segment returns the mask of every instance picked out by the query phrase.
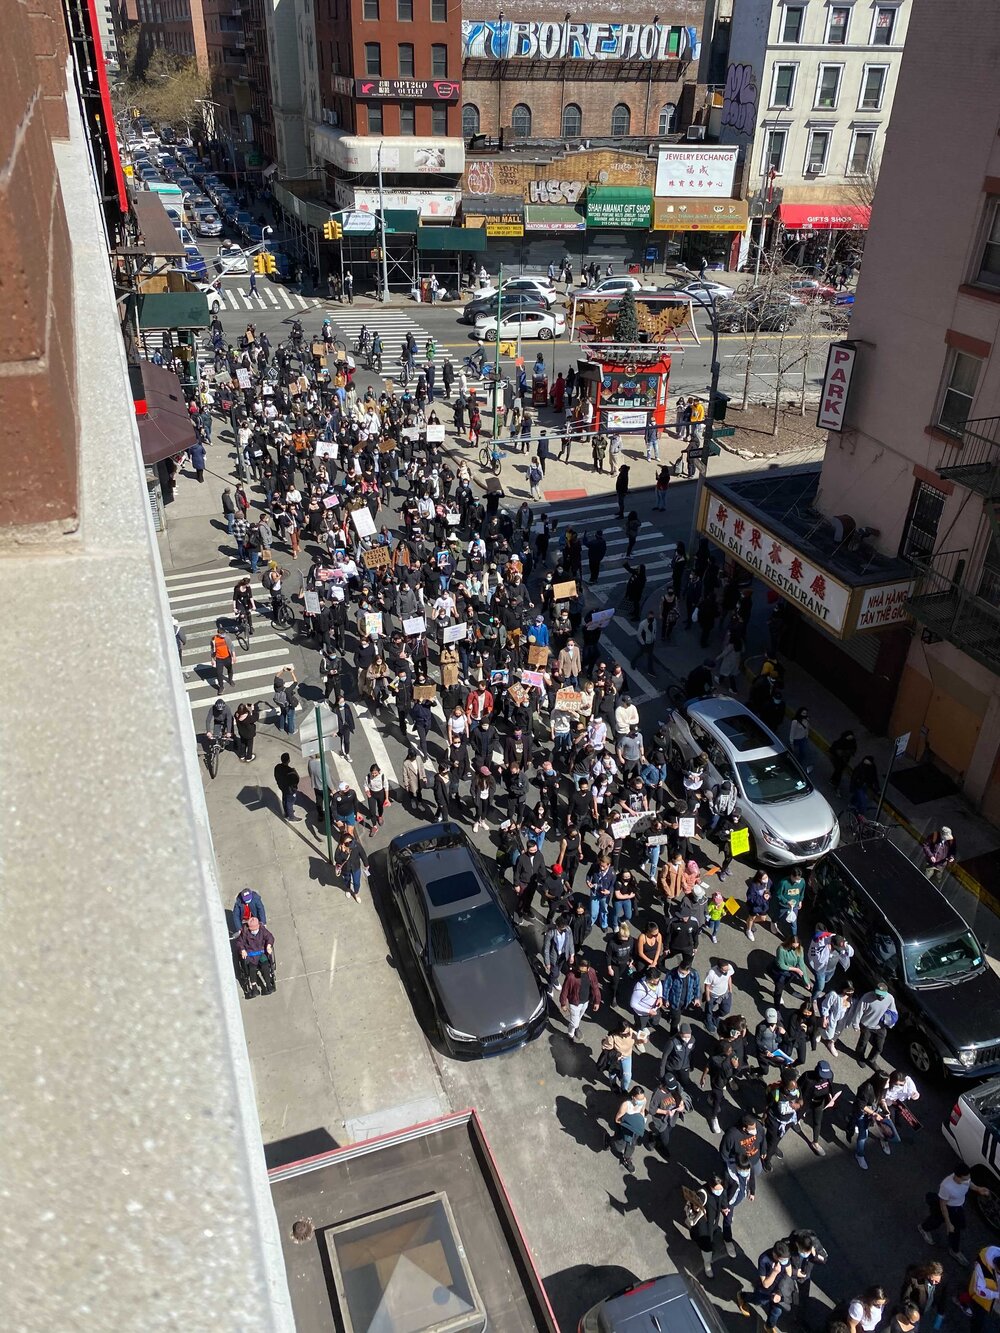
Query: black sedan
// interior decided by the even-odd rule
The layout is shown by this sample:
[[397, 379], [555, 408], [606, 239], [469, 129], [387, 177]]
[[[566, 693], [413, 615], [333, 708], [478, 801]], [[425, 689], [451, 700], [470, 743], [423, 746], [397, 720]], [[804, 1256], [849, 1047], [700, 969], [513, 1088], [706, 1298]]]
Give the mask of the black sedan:
[[454, 1056], [483, 1057], [515, 1049], [540, 1036], [546, 1022], [546, 995], [521, 944], [517, 930], [480, 855], [456, 823], [425, 826], [392, 839], [388, 851], [388, 879], [394, 908], [438, 1021], [445, 1046]]
[[[503, 316], [518, 312], [529, 310], [547, 311], [550, 307], [543, 297], [528, 293], [517, 293], [503, 294], [502, 311]], [[488, 296], [475, 299], [467, 303], [462, 312], [461, 320], [466, 323], [474, 324], [479, 317], [495, 317], [497, 313], [497, 295]]]

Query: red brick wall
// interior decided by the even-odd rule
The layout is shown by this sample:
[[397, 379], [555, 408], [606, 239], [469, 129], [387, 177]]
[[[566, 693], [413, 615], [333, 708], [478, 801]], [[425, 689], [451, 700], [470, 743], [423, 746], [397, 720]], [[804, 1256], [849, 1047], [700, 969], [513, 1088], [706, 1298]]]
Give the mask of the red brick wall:
[[0, 325], [0, 409], [5, 443], [0, 453], [0, 526], [66, 521], [77, 515], [77, 433], [71, 263], [69, 236], [50, 139], [68, 136], [65, 73], [69, 47], [59, 0], [13, 0], [5, 9], [4, 39], [0, 53], [0, 267], [0, 298], [6, 317]]

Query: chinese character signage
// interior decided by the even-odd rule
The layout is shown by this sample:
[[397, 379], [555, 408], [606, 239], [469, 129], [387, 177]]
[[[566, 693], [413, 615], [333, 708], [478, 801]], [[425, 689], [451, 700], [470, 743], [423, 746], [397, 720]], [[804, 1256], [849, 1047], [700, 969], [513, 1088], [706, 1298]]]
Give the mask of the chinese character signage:
[[627, 60], [660, 61], [678, 60], [689, 62], [698, 59], [700, 44], [698, 28], [655, 23], [589, 22], [527, 22], [500, 19], [494, 20], [462, 20], [463, 57], [498, 60], [522, 59], [599, 61]]
[[355, 79], [354, 94], [357, 98], [387, 100], [434, 101], [456, 102], [460, 95], [460, 83], [448, 80], [424, 81], [420, 80], [370, 78]]
[[856, 347], [851, 343], [842, 342], [830, 344], [827, 363], [822, 388], [817, 423], [820, 428], [841, 432], [844, 428], [844, 417], [856, 356]]
[[733, 148], [686, 147], [678, 145], [660, 147], [658, 153], [655, 189], [656, 196], [679, 198], [732, 198], [739, 149]]
[[850, 590], [824, 570], [812, 564], [806, 557], [727, 501], [706, 491], [700, 528], [729, 555], [776, 588], [787, 598], [816, 620], [829, 632], [841, 637], [848, 620]]

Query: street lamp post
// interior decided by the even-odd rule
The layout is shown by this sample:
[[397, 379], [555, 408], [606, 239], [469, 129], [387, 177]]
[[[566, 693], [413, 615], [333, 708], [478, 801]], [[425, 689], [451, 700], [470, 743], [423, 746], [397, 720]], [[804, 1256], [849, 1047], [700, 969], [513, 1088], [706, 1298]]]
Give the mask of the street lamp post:
[[712, 338], [712, 357], [708, 407], [706, 413], [704, 437], [704, 451], [698, 471], [689, 545], [693, 551], [696, 540], [698, 516], [702, 502], [711, 449], [715, 409], [721, 369], [719, 359], [719, 332], [717, 302], [717, 296], [708, 302], [701, 298], [694, 297], [698, 304], [708, 313]]

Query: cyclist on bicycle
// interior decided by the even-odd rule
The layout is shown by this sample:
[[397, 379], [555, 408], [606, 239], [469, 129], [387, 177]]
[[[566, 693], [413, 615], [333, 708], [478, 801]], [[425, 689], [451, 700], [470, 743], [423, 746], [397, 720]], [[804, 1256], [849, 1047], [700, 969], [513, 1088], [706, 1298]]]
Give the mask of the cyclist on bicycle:
[[369, 349], [370, 335], [366, 325], [362, 324], [357, 340], [355, 350], [359, 353], [364, 353]]
[[321, 330], [321, 339], [328, 349], [332, 345], [334, 336], [333, 329], [330, 319], [325, 318]]
[[256, 609], [256, 603], [253, 594], [249, 576], [243, 576], [237, 583], [233, 590], [233, 614], [237, 622], [245, 621], [248, 629], [248, 633], [252, 635], [254, 631], [253, 626], [252, 614]]
[[291, 329], [290, 338], [293, 343], [297, 344], [301, 342], [303, 338], [303, 327], [300, 319], [296, 319], [292, 322]]
[[278, 620], [280, 611], [286, 599], [282, 590], [284, 580], [287, 576], [287, 571], [273, 562], [271, 566], [262, 577], [263, 586], [270, 593], [272, 622]]
[[483, 371], [483, 367], [485, 363], [486, 357], [485, 349], [480, 345], [466, 360], [469, 365], [477, 374], [481, 375]]
[[371, 358], [381, 358], [383, 351], [383, 346], [381, 336], [377, 331], [372, 334], [371, 341], [370, 354]]
[[233, 714], [228, 704], [222, 698], [216, 698], [206, 715], [204, 733], [209, 740], [229, 740], [233, 733]]

